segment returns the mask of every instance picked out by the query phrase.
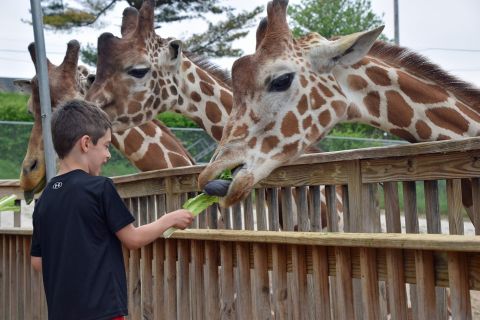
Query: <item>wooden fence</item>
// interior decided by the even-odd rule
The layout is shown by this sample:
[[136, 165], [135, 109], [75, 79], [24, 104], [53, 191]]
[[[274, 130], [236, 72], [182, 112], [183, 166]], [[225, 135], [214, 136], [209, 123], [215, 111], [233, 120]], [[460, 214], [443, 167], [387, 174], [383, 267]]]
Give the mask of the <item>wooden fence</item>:
[[[265, 179], [243, 203], [220, 213], [213, 207], [195, 221], [196, 230], [177, 232], [172, 240], [160, 240], [140, 250], [125, 251], [128, 273], [130, 319], [230, 319], [270, 318], [289, 319], [377, 319], [381, 318], [406, 319], [409, 315], [415, 319], [447, 319], [450, 310], [454, 319], [468, 319], [475, 316], [475, 295], [479, 289], [479, 237], [464, 235], [464, 215], [461, 200], [461, 180], [468, 179], [471, 184], [473, 221], [480, 221], [480, 138], [360, 150], [303, 156], [293, 164], [278, 169]], [[31, 231], [15, 229], [0, 231], [0, 318], [9, 319], [45, 318], [46, 309], [43, 302], [40, 277], [30, 269], [28, 250]], [[138, 225], [146, 223], [179, 206], [197, 191], [196, 180], [202, 166], [164, 170], [114, 178], [118, 190], [136, 216]], [[336, 199], [340, 189], [343, 202], [343, 228], [339, 223]], [[448, 213], [442, 222], [440, 211], [440, 198], [447, 200]], [[425, 198], [425, 217], [419, 217], [417, 197]], [[0, 193], [18, 192], [11, 181]], [[442, 235], [442, 224], [448, 224], [448, 234]], [[444, 181], [446, 189], [443, 193], [439, 187], [439, 181]], [[474, 234], [479, 234], [480, 223], [475, 223]], [[426, 220], [426, 230], [422, 231], [419, 225]], [[323, 187], [326, 205], [321, 206]], [[322, 224], [329, 233], [320, 233]], [[350, 233], [330, 233], [341, 229]]]

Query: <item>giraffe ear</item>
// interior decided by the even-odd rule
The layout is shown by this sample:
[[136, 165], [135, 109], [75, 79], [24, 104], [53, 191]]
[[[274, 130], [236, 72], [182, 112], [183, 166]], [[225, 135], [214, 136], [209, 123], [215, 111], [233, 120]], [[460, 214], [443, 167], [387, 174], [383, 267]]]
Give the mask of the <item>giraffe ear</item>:
[[329, 70], [339, 64], [346, 66], [351, 65], [359, 61], [367, 54], [374, 43], [383, 30], [384, 26], [379, 27], [368, 31], [360, 32], [344, 36], [313, 48], [311, 52], [311, 56], [314, 63], [316, 65], [323, 71]]
[[177, 60], [178, 60], [179, 56], [181, 55], [182, 51], [183, 44], [181, 40], [176, 39], [171, 41], [170, 40], [169, 45], [170, 61]]
[[31, 95], [32, 91], [32, 85], [30, 80], [18, 79], [17, 79], [13, 81], [13, 82], [16, 88], [21, 92], [26, 94]]

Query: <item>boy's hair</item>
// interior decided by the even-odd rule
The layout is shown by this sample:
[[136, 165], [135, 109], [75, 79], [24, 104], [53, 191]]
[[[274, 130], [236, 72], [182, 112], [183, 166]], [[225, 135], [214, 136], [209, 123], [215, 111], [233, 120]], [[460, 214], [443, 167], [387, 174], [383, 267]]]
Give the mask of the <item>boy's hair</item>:
[[52, 137], [54, 148], [60, 159], [63, 159], [72, 149], [75, 144], [83, 135], [89, 135], [95, 145], [101, 137], [104, 136], [109, 128], [111, 131], [112, 126], [107, 114], [102, 110], [94, 105], [82, 100], [70, 100], [54, 112], [52, 115], [51, 123]]

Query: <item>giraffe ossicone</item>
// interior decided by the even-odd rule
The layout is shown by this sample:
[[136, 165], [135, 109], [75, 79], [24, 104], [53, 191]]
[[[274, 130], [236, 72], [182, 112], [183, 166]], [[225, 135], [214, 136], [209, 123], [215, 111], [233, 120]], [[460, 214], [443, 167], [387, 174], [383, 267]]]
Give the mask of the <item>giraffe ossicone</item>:
[[276, 168], [293, 160], [303, 153], [305, 148], [323, 138], [338, 122], [361, 122], [377, 127], [412, 142], [448, 139], [478, 135], [480, 131], [480, 90], [450, 75], [424, 58], [403, 48], [376, 41], [383, 27], [327, 40], [315, 32], [294, 40], [288, 26], [286, 17], [288, 1], [269, 1], [267, 8], [267, 19], [261, 22], [257, 31], [256, 53], [236, 59], [232, 69], [234, 104], [221, 141], [211, 162], [199, 176], [200, 188], [225, 169], [241, 166], [221, 204], [229, 206], [245, 198], [256, 183], [267, 176]]

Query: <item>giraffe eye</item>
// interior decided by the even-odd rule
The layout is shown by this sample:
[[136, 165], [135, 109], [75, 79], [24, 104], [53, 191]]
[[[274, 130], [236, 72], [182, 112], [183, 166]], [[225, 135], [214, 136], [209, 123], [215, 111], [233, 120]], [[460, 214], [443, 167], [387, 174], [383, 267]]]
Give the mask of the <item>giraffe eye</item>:
[[271, 81], [269, 86], [268, 89], [269, 92], [280, 92], [285, 91], [290, 87], [295, 75], [292, 71], [292, 73], [287, 73], [280, 76], [276, 78]]
[[137, 69], [132, 69], [127, 72], [127, 74], [136, 78], [143, 78], [150, 70], [150, 68], [141, 68]]

